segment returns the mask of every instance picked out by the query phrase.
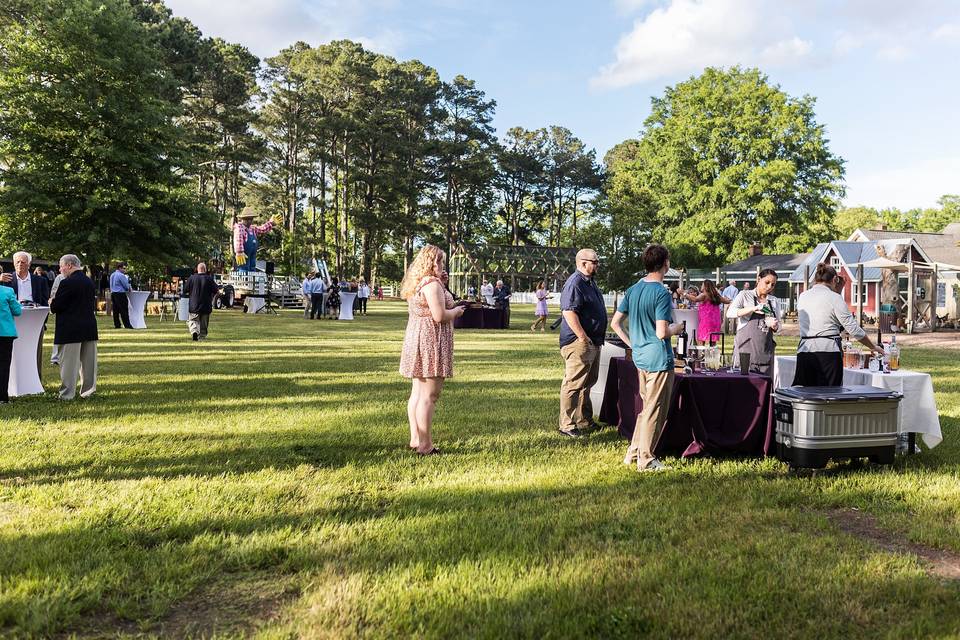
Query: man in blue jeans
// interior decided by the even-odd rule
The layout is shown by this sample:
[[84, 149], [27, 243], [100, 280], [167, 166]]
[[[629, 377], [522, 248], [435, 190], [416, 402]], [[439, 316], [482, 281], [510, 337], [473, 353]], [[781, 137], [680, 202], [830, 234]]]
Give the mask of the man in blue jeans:
[[[674, 362], [671, 337], [681, 332], [684, 323], [673, 323], [671, 297], [662, 280], [669, 269], [669, 252], [660, 244], [651, 244], [644, 250], [643, 261], [648, 275], [628, 289], [613, 318], [611, 327], [625, 343], [631, 344], [634, 362], [638, 370], [640, 396], [643, 404], [624, 463], [629, 465], [636, 464], [638, 471], [659, 471], [667, 468], [652, 453], [655, 434], [664, 425], [669, 408], [674, 378]], [[628, 321], [628, 330], [624, 331], [623, 320]]]

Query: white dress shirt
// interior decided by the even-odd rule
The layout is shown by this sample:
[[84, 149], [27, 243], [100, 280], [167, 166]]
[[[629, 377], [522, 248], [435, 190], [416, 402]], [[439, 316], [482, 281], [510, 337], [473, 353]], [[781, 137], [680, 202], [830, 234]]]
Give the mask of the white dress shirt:
[[34, 302], [34, 299], [32, 291], [32, 282], [30, 273], [28, 271], [26, 278], [21, 278], [15, 272], [14, 275], [18, 281], [18, 285], [17, 296], [19, 301], [29, 301]]

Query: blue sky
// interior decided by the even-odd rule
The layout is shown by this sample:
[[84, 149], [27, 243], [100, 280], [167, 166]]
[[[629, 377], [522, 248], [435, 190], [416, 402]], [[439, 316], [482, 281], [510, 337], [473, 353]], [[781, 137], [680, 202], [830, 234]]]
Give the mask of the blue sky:
[[532, 128], [554, 124], [566, 126], [602, 155], [613, 145], [638, 133], [649, 110], [650, 97], [709, 66], [758, 66], [789, 94], [816, 96], [818, 120], [827, 126], [832, 150], [847, 161], [847, 204], [902, 207], [933, 206], [940, 195], [960, 192], [960, 0], [596, 0], [592, 2], [524, 0], [231, 0], [166, 0], [175, 13], [189, 18], [205, 33], [245, 44], [263, 58], [300, 39], [315, 45], [336, 38], [356, 39], [372, 49], [404, 59], [416, 58], [436, 68], [446, 80], [459, 73], [473, 79], [498, 103], [496, 125], [501, 132], [514, 125]]

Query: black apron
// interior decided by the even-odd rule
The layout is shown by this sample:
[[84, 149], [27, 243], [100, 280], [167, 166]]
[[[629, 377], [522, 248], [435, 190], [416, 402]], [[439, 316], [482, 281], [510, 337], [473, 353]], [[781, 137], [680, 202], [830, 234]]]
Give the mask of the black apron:
[[[739, 363], [739, 353], [750, 353], [751, 368], [756, 368], [763, 376], [772, 374], [772, 368], [776, 346], [773, 336], [774, 332], [765, 326], [765, 315], [754, 312], [749, 318], [747, 324], [738, 330], [735, 336], [733, 363]], [[756, 304], [756, 295], [754, 295], [754, 303]]]
[[827, 334], [816, 336], [802, 336], [798, 346], [811, 339], [830, 339], [837, 345], [837, 351], [821, 352], [798, 352], [793, 386], [841, 386], [843, 382], [843, 368], [842, 337], [838, 334]]

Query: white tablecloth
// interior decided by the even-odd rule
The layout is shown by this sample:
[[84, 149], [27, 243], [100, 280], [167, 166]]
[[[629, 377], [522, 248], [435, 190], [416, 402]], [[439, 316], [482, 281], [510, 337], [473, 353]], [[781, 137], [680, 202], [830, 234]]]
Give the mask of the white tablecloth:
[[247, 296], [244, 299], [245, 308], [247, 313], [254, 314], [258, 312], [265, 307], [265, 300], [263, 297]]
[[601, 348], [598, 380], [591, 390], [590, 395], [592, 405], [595, 416], [599, 415], [600, 409], [603, 402], [610, 359], [614, 357], [621, 357], [625, 355], [625, 349], [606, 343]]
[[186, 322], [189, 318], [189, 297], [182, 297], [178, 299], [177, 306], [177, 320]]
[[146, 303], [150, 293], [149, 291], [129, 291], [127, 294], [129, 313], [129, 317], [132, 328], [137, 329], [147, 329], [144, 316]]
[[[931, 375], [925, 373], [901, 369], [887, 374], [871, 372], [867, 370], [845, 368], [843, 380], [844, 385], [867, 385], [899, 392], [904, 395], [899, 406], [901, 432], [910, 432], [922, 434], [924, 442], [930, 448], [937, 446], [943, 439], [939, 418], [936, 407]], [[774, 388], [791, 386], [795, 375], [796, 363], [796, 356], [778, 356], [775, 361], [774, 378]]]
[[340, 299], [340, 311], [338, 319], [341, 320], [354, 320], [353, 309], [354, 302], [357, 295], [356, 293], [340, 291], [339, 293]]
[[692, 341], [695, 336], [699, 325], [699, 320], [698, 311], [695, 309], [673, 309], [673, 314], [674, 322], [686, 322], [686, 330]]
[[14, 317], [18, 338], [14, 340], [8, 389], [8, 393], [10, 397], [44, 393], [37, 366], [37, 350], [43, 324], [49, 313], [49, 307], [41, 307], [29, 308], [25, 307], [21, 316]]

